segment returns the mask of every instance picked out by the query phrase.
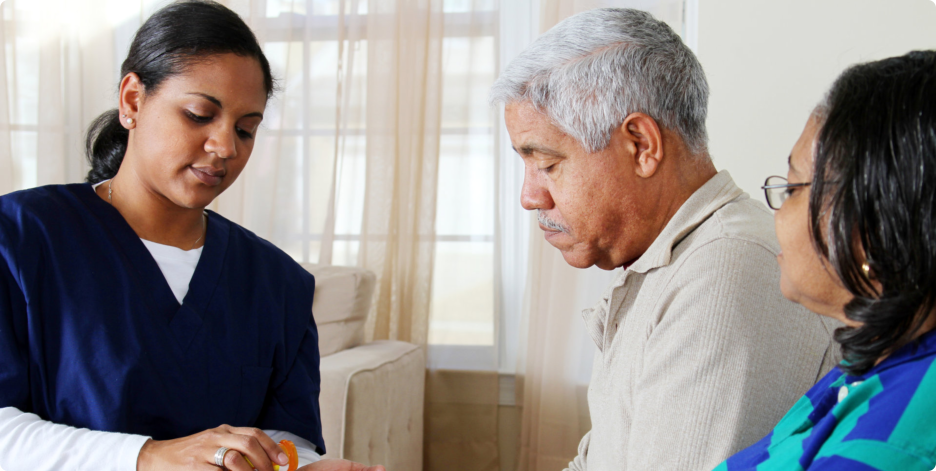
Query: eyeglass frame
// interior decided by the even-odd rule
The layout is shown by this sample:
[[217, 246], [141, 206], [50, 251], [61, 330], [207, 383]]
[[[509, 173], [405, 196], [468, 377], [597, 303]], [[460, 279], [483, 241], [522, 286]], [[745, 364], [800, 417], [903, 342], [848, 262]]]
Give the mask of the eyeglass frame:
[[[786, 177], [774, 175], [766, 178], [764, 184], [761, 188], [764, 192], [768, 207], [774, 210], [779, 210], [782, 205], [786, 200], [788, 196], [783, 198], [783, 199], [780, 203], [779, 207], [774, 207], [771, 202], [770, 193], [771, 190], [776, 190], [792, 188], [805, 187], [810, 186], [812, 182], [793, 183], [789, 183]], [[782, 184], [768, 185], [767, 182], [773, 178], [779, 178], [788, 183]]]

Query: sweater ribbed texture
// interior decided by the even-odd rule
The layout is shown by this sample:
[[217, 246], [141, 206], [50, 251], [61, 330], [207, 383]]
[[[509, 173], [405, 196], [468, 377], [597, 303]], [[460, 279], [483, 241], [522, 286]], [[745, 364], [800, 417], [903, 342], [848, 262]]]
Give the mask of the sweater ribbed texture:
[[766, 436], [791, 405], [840, 359], [830, 335], [836, 325], [783, 298], [779, 288], [778, 248], [770, 212], [743, 193], [723, 170], [687, 199], [646, 253], [625, 270], [619, 272], [598, 305], [583, 312], [588, 330], [598, 346], [588, 396], [593, 429], [581, 441], [578, 455], [568, 467], [573, 470], [709, 470], [729, 456]]

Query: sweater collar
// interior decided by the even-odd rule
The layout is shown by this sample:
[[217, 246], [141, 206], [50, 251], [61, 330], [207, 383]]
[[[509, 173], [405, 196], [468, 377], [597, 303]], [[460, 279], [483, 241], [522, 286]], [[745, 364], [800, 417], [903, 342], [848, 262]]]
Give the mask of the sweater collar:
[[688, 235], [718, 210], [745, 193], [733, 181], [729, 173], [723, 170], [714, 176], [691, 195], [677, 211], [645, 253], [630, 265], [618, 270], [611, 284], [606, 290], [601, 301], [591, 308], [583, 310], [582, 314], [589, 332], [599, 349], [603, 349], [605, 325], [615, 300], [619, 303], [621, 294], [618, 289], [624, 285], [630, 272], [646, 273], [650, 270], [668, 265], [671, 261], [674, 248]]
[[657, 237], [645, 253], [627, 268], [634, 272], [645, 273], [652, 269], [668, 265], [672, 258], [673, 249], [688, 235], [719, 209], [743, 194], [742, 190], [736, 185], [727, 170], [722, 170], [705, 183], [687, 199]]

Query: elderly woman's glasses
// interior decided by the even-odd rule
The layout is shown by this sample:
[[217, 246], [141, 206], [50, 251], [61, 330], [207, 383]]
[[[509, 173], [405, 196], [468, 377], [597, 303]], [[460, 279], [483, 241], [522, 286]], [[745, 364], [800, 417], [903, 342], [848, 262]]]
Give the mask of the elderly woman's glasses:
[[769, 207], [774, 210], [779, 210], [782, 205], [791, 194], [793, 188], [804, 187], [811, 185], [811, 182], [797, 183], [789, 183], [786, 178], [779, 176], [771, 176], [766, 179], [764, 186], [760, 187], [764, 190], [766, 199]]

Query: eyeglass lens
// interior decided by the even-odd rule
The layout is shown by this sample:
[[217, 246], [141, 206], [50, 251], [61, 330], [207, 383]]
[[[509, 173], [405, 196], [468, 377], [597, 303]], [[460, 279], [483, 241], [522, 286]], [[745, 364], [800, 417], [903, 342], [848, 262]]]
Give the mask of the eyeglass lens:
[[[779, 188], [769, 188], [765, 189], [765, 194], [769, 205], [772, 209], [779, 210], [780, 208], [787, 198], [789, 194], [786, 187], [781, 187]], [[765, 186], [782, 185], [787, 184], [787, 179], [779, 176], [770, 176], [765, 182]]]

